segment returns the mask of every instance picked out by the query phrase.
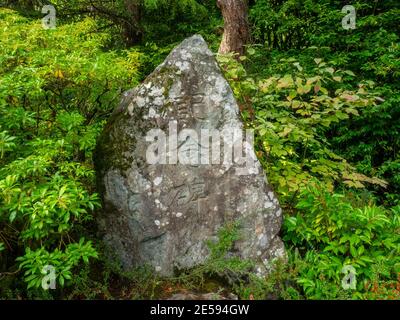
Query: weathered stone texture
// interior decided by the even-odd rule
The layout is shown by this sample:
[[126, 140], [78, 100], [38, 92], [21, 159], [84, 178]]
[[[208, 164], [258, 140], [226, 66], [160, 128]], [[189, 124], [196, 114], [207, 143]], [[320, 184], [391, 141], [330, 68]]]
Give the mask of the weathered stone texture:
[[[215, 240], [219, 229], [229, 221], [240, 221], [240, 240], [236, 242], [233, 254], [258, 261], [259, 272], [263, 272], [273, 258], [285, 257], [284, 249], [278, 234], [281, 226], [282, 214], [278, 201], [267, 181], [258, 161], [255, 162], [255, 174], [238, 175], [238, 164], [218, 165], [149, 164], [146, 153], [151, 142], [145, 140], [150, 129], [161, 129], [168, 135], [171, 122], [177, 120], [177, 131], [190, 128], [200, 133], [202, 129], [218, 130], [233, 129], [243, 130], [238, 108], [232, 92], [206, 42], [199, 36], [193, 36], [182, 43], [168, 57], [142, 84], [124, 94], [123, 100], [112, 116], [99, 141], [95, 156], [100, 191], [103, 196], [104, 205], [103, 212], [98, 220], [107, 247], [114, 260], [127, 271], [137, 266], [149, 265], [162, 275], [172, 275], [175, 269], [189, 268], [204, 262], [209, 253], [205, 240]], [[186, 147], [190, 148], [190, 141], [185, 141]], [[249, 151], [255, 158], [252, 146]]]

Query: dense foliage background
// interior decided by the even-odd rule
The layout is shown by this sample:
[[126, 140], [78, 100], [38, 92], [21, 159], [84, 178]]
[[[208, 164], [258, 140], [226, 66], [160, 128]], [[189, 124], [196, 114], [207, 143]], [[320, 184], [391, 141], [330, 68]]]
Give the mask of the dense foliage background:
[[[351, 3], [357, 10], [357, 29], [345, 30], [342, 26], [342, 8], [348, 1], [314, 0], [250, 0], [250, 17], [252, 40], [245, 57], [220, 56], [219, 60], [239, 102], [246, 126], [256, 129], [258, 155], [280, 199], [285, 215], [282, 234], [289, 256], [288, 264], [277, 263], [275, 274], [266, 279], [255, 278], [250, 272], [251, 263], [225, 258], [224, 254], [236, 239], [234, 226], [221, 231], [219, 244], [210, 244], [211, 258], [204, 266], [186, 271], [172, 279], [158, 279], [147, 270], [121, 275], [103, 260], [101, 243], [97, 237], [93, 216], [101, 206], [94, 182], [92, 154], [97, 138], [123, 91], [136, 85], [158, 65], [174, 46], [187, 36], [198, 32], [205, 37], [214, 51], [218, 48], [223, 26], [219, 11], [213, 0], [193, 1], [155, 0], [137, 1], [141, 14], [133, 19], [123, 1], [52, 1], [57, 10], [57, 28], [48, 30], [43, 29], [41, 8], [47, 1], [4, 1], [4, 8], [0, 8], [0, 298], [123, 298], [130, 299], [159, 298], [184, 289], [228, 291], [247, 299], [400, 299], [400, 100], [400, 4], [397, 0], [367, 1], [355, 0]], [[45, 291], [41, 288], [44, 265], [53, 265], [57, 271], [57, 289]], [[357, 281], [350, 290], [344, 290], [342, 284], [344, 266], [354, 267]], [[94, 14], [91, 5], [100, 8]], [[231, 277], [222, 276], [228, 269]]]

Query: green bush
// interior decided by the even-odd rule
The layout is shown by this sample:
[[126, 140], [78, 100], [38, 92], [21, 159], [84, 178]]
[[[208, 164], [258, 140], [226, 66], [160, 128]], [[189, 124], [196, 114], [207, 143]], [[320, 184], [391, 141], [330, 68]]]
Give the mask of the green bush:
[[95, 176], [91, 158], [97, 137], [107, 117], [113, 109], [122, 91], [136, 83], [139, 76], [140, 54], [135, 50], [115, 52], [102, 50], [109, 36], [103, 33], [94, 33], [96, 21], [90, 18], [74, 23], [59, 26], [54, 30], [43, 30], [41, 21], [24, 18], [10, 10], [0, 9], [0, 16], [0, 229], [1, 255], [6, 258], [1, 271], [22, 271], [28, 287], [40, 287], [44, 266], [49, 265], [55, 266], [58, 283], [63, 287], [65, 280], [71, 280], [75, 267], [81, 262], [88, 263], [89, 258], [97, 258], [98, 254], [91, 241], [84, 240], [81, 228], [92, 219], [92, 213], [100, 204], [99, 198], [94, 189]]
[[309, 0], [301, 2], [292, 0], [276, 1], [259, 0], [251, 7], [250, 16], [253, 26], [253, 35], [257, 44], [257, 60], [248, 66], [250, 70], [269, 77], [277, 73], [287, 73], [291, 65], [281, 60], [296, 59], [307, 71], [314, 58], [323, 59], [330, 62], [335, 69], [351, 70], [358, 76], [348, 80], [348, 85], [357, 86], [359, 79], [375, 82], [374, 93], [380, 99], [378, 104], [359, 111], [360, 115], [332, 125], [327, 136], [333, 151], [351, 163], [363, 174], [387, 180], [389, 188], [385, 189], [372, 185], [367, 188], [376, 194], [379, 202], [388, 206], [395, 206], [399, 201], [399, 171], [400, 125], [398, 120], [400, 116], [400, 91], [398, 78], [400, 74], [399, 25], [396, 21], [400, 8], [400, 2], [391, 0], [377, 1], [358, 0], [352, 3], [356, 10], [356, 30], [345, 30], [342, 26], [342, 18], [346, 15], [341, 12], [344, 5], [343, 1], [324, 1]]
[[[247, 299], [398, 299], [400, 290], [399, 236], [400, 232], [400, 134], [399, 89], [400, 61], [398, 16], [400, 8], [397, 0], [373, 1], [360, 0], [353, 3], [357, 10], [357, 29], [347, 31], [341, 27], [343, 1], [258, 0], [249, 3], [253, 44], [248, 49], [248, 55], [237, 60], [230, 56], [220, 57], [221, 64], [238, 100], [245, 125], [255, 130], [257, 154], [282, 203], [285, 218], [282, 234], [289, 256], [288, 264], [278, 263], [270, 276], [264, 279], [251, 274], [252, 262], [240, 260], [227, 254], [237, 237], [235, 225], [229, 225], [220, 231], [218, 243], [209, 243], [211, 257], [204, 265], [182, 272], [177, 278], [161, 279], [145, 269], [128, 276], [115, 275], [102, 260], [102, 248], [98, 246], [92, 218], [101, 203], [95, 189], [92, 157], [97, 138], [123, 91], [134, 86], [155, 68], [183, 37], [199, 32], [211, 43], [211, 48], [216, 51], [220, 41], [222, 21], [214, 0], [159, 1], [143, 1], [142, 18], [137, 26], [142, 42], [128, 50], [123, 42], [124, 31], [131, 31], [123, 1], [103, 3], [104, 9], [118, 14], [120, 18], [114, 19], [108, 14], [76, 13], [88, 9], [86, 0], [52, 2], [57, 6], [57, 29], [45, 31], [41, 25], [41, 13], [31, 11], [43, 1], [6, 1], [21, 12], [0, 8], [0, 296], [10, 298], [153, 298], [184, 289], [219, 291], [226, 288]], [[56, 268], [57, 290], [44, 291], [40, 288], [48, 264]], [[355, 270], [356, 279], [347, 290], [348, 271]], [[96, 263], [87, 263], [99, 257]]]
[[298, 212], [293, 216], [285, 218], [284, 229], [284, 238], [286, 245], [297, 249], [302, 257], [304, 265], [299, 272], [298, 282], [303, 288], [307, 298], [315, 299], [336, 298], [343, 289], [341, 283], [344, 276], [342, 270], [344, 266], [351, 266], [355, 268], [357, 285], [352, 293], [354, 298], [364, 298], [363, 294], [370, 283], [377, 280], [391, 281], [395, 280], [400, 272], [400, 215], [400, 207], [390, 210], [372, 205], [358, 206], [353, 201], [349, 201], [344, 194], [331, 193], [322, 185], [317, 183], [301, 192], [299, 201], [296, 206]]
[[290, 73], [275, 75], [266, 79], [253, 77], [247, 73], [244, 67], [230, 57], [221, 57], [220, 61], [224, 66], [227, 78], [229, 79], [235, 94], [241, 103], [243, 117], [248, 125], [256, 130], [259, 151], [258, 154], [270, 179], [284, 204], [294, 204], [299, 191], [307, 186], [311, 177], [316, 177], [323, 181], [333, 189], [335, 182], [356, 188], [363, 188], [365, 183], [369, 183], [385, 186], [385, 181], [377, 178], [370, 178], [360, 173], [343, 158], [336, 154], [330, 146], [328, 138], [329, 129], [335, 124], [352, 117], [358, 117], [362, 109], [373, 108], [375, 97], [370, 91], [373, 86], [372, 82], [360, 83], [356, 89], [349, 89], [349, 81], [355, 76], [352, 71], [335, 69], [329, 64], [319, 59], [313, 61], [314, 67], [307, 71], [293, 58], [283, 62], [292, 66]]
[[[265, 79], [248, 73], [243, 65], [228, 56], [219, 58], [241, 106], [242, 115], [248, 125], [256, 130], [258, 154], [268, 174], [269, 181], [273, 183], [286, 212], [283, 232], [283, 236], [290, 257], [288, 266], [280, 270], [265, 281], [256, 279], [242, 289], [254, 297], [265, 297], [265, 292], [271, 292], [282, 298], [335, 299], [366, 298], [369, 286], [376, 281], [390, 282], [395, 280], [399, 271], [399, 206], [388, 210], [374, 205], [374, 197], [365, 190], [368, 184], [385, 187], [387, 182], [378, 178], [365, 176], [343, 158], [336, 153], [330, 145], [330, 130], [336, 125], [343, 125], [344, 120], [360, 118], [362, 113], [375, 108], [376, 95], [372, 81], [360, 83], [352, 91], [352, 83], [355, 76], [352, 71], [338, 69], [318, 58], [313, 60], [314, 67], [305, 68], [294, 58], [282, 60], [284, 74], [276, 74]], [[347, 291], [342, 286], [342, 280], [346, 275], [341, 272], [345, 266], [354, 266], [358, 282], [354, 291]], [[257, 50], [250, 48], [248, 57], [241, 58], [245, 65], [257, 63]], [[292, 283], [288, 285], [280, 283], [283, 279]], [[345, 198], [352, 193], [354, 198]]]

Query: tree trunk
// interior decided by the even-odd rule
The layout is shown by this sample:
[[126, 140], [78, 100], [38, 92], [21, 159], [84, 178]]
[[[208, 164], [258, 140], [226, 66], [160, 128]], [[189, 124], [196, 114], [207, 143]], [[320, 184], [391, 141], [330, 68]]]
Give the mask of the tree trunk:
[[128, 45], [133, 45], [139, 43], [142, 39], [143, 34], [141, 26], [142, 10], [142, 1], [138, 0], [125, 0], [124, 2], [127, 14], [129, 15], [128, 21], [123, 22], [123, 28], [124, 36], [125, 40]]
[[217, 0], [217, 6], [221, 9], [224, 20], [224, 32], [222, 41], [219, 49], [219, 53], [224, 54], [232, 52], [242, 55], [245, 53], [245, 46], [249, 41], [250, 35], [248, 19], [248, 7], [247, 0]]
[[102, 4], [101, 1], [95, 0], [89, 0], [89, 6], [86, 7], [89, 12], [94, 12], [103, 17], [111, 21], [122, 29], [122, 35], [125, 42], [128, 46], [134, 45], [139, 43], [142, 39], [143, 35], [142, 22], [142, 18], [143, 0], [124, 0], [121, 8], [110, 5], [106, 5], [109, 3]]

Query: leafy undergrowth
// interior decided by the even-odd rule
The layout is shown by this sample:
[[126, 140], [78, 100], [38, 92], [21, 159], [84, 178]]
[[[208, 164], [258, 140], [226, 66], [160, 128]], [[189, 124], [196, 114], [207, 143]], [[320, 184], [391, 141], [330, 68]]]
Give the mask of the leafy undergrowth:
[[[331, 147], [330, 141], [332, 128], [344, 125], [345, 121], [361, 117], [375, 106], [379, 96], [372, 81], [356, 82], [353, 71], [336, 69], [330, 63], [317, 58], [306, 69], [294, 58], [280, 60], [286, 67], [286, 73], [263, 78], [256, 74], [249, 74], [244, 66], [257, 63], [257, 51], [249, 48], [249, 56], [240, 58], [241, 64], [231, 56], [220, 57], [220, 62], [237, 98], [241, 102], [242, 115], [248, 127], [255, 129], [259, 157], [285, 211], [285, 218], [282, 236], [289, 253], [289, 264], [283, 272], [293, 285], [281, 287], [278, 294], [281, 298], [326, 299], [369, 299], [376, 293], [375, 297], [391, 299], [397, 295], [391, 290], [400, 270], [400, 206], [385, 207], [377, 203], [377, 198], [369, 189], [386, 189], [389, 183], [381, 178], [363, 175], [357, 167], [348, 162]], [[266, 292], [265, 283], [258, 281], [262, 292]], [[265, 282], [273, 281], [275, 275]], [[252, 291], [250, 284], [247, 290]]]
[[[91, 159], [98, 135], [123, 90], [137, 83], [139, 63], [138, 53], [134, 50], [122, 52], [112, 51], [107, 52], [102, 49], [108, 40], [108, 34], [93, 32], [97, 22], [90, 18], [78, 22], [62, 25], [55, 30], [43, 30], [40, 20], [32, 20], [21, 16], [10, 10], [0, 9], [0, 182], [0, 270], [7, 270], [6, 274], [17, 273], [19, 279], [24, 278], [28, 288], [41, 288], [44, 268], [49, 265], [57, 268], [57, 285], [62, 286], [74, 277], [72, 271], [75, 267], [99, 257], [93, 241], [87, 239], [92, 236], [85, 227], [92, 219], [92, 212], [101, 205], [94, 188], [95, 175]], [[111, 60], [113, 68], [109, 68]]]
[[[335, 21], [340, 18], [340, 9], [330, 1], [310, 0], [300, 9], [296, 1], [283, 1], [285, 5], [259, 0], [250, 10], [255, 45], [249, 47], [247, 56], [235, 61], [230, 55], [218, 58], [240, 104], [242, 117], [247, 127], [255, 130], [257, 154], [278, 196], [285, 215], [282, 234], [288, 253], [288, 263], [276, 262], [275, 270], [268, 278], [258, 278], [251, 272], [253, 263], [230, 257], [227, 253], [239, 236], [234, 224], [221, 229], [218, 243], [209, 243], [211, 256], [203, 266], [177, 273], [175, 278], [159, 278], [146, 268], [122, 275], [104, 261], [93, 217], [100, 204], [95, 186], [92, 154], [98, 136], [123, 91], [134, 86], [160, 63], [178, 39], [163, 25], [163, 34], [169, 34], [158, 45], [150, 41], [129, 49], [115, 44], [115, 35], [104, 27], [104, 21], [90, 17], [60, 22], [55, 30], [44, 30], [39, 19], [26, 18], [14, 11], [0, 8], [0, 297], [14, 299], [148, 299], [167, 298], [179, 292], [215, 292], [227, 296], [232, 293], [243, 299], [399, 299], [400, 267], [400, 176], [399, 77], [400, 56], [397, 18], [399, 9], [393, 0], [377, 4], [367, 1], [358, 1], [359, 17], [357, 29], [352, 31], [339, 30]], [[45, 265], [57, 266], [56, 289], [47, 291], [40, 289]], [[220, 16], [214, 15], [212, 29], [204, 24], [203, 29], [214, 50], [218, 47]], [[169, 21], [181, 36], [194, 30], [182, 16], [182, 23], [174, 24], [180, 10]], [[151, 32], [163, 23], [146, 21]]]

